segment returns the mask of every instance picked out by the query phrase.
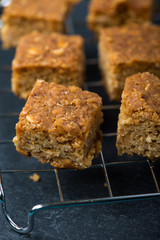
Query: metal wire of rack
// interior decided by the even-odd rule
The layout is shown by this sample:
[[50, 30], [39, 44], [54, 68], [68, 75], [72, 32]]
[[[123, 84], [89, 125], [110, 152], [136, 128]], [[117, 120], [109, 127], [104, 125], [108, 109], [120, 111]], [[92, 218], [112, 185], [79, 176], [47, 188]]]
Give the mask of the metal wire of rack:
[[[49, 210], [57, 208], [71, 207], [92, 205], [125, 201], [155, 198], [160, 198], [160, 189], [156, 175], [154, 169], [154, 163], [152, 163], [147, 159], [143, 159], [138, 162], [146, 162], [149, 169], [153, 179], [156, 191], [153, 191], [152, 193], [125, 195], [115, 196], [112, 190], [112, 183], [110, 180], [108, 173], [108, 167], [113, 166], [119, 166], [125, 164], [130, 164], [135, 163], [135, 160], [131, 160], [127, 161], [123, 160], [119, 161], [106, 162], [104, 156], [103, 151], [101, 151], [100, 156], [100, 163], [92, 165], [91, 169], [99, 168], [103, 170], [105, 180], [107, 188], [106, 189], [107, 197], [102, 197], [82, 199], [72, 200], [65, 200], [62, 188], [62, 185], [58, 169], [36, 169], [36, 172], [54, 172], [56, 177], [56, 182], [59, 194], [59, 202], [52, 202], [48, 203], [38, 204], [32, 207], [28, 214], [28, 222], [27, 227], [24, 228], [19, 226], [13, 221], [8, 212], [5, 197], [5, 193], [2, 178], [3, 174], [24, 173], [31, 173], [35, 172], [35, 169], [27, 170], [6, 170], [0, 169], [0, 202], [2, 206], [3, 212], [7, 220], [12, 228], [17, 232], [22, 234], [26, 234], [30, 233], [33, 229], [34, 225], [34, 218], [35, 214], [41, 210]], [[118, 104], [104, 104], [102, 110], [105, 111], [119, 109], [120, 105]], [[67, 32], [70, 34], [75, 34], [73, 22], [70, 17], [67, 22]], [[101, 82], [97, 81], [93, 82], [86, 82], [84, 89], [88, 89], [89, 87], [93, 87], [101, 86]], [[9, 113], [0, 113], [0, 118], [7, 116], [11, 118], [20, 114], [17, 112], [11, 112]], [[87, 60], [87, 65], [92, 66], [97, 64], [97, 58], [91, 58]], [[103, 138], [109, 138], [116, 137], [116, 132], [112, 132], [108, 133], [103, 133]], [[8, 64], [4, 66], [0, 66], [0, 71], [9, 71], [12, 69]], [[1, 140], [0, 145], [3, 144], [9, 145], [12, 144], [12, 140]], [[89, 38], [85, 39], [85, 44], [93, 44], [94, 40]], [[9, 89], [1, 89], [0, 93], [9, 93], [12, 91]], [[64, 171], [68, 171], [72, 173], [73, 170], [61, 170]], [[78, 25], [83, 25], [83, 23], [75, 23]]]

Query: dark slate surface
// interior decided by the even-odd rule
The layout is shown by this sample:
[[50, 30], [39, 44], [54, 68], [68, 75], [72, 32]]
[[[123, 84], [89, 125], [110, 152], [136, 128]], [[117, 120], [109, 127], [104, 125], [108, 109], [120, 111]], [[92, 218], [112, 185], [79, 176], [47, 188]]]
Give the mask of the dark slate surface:
[[[11, 229], [0, 208], [0, 240], [30, 240], [80, 240], [78, 239], [109, 240], [156, 240], [160, 239], [160, 199], [150, 199], [137, 201], [113, 203], [90, 206], [76, 207], [43, 211], [37, 213], [35, 217], [35, 226], [33, 232], [27, 236], [19, 235]], [[58, 188], [57, 188], [55, 172], [52, 171], [48, 172], [40, 172], [41, 181], [37, 183], [32, 182], [29, 177], [31, 173], [2, 173], [8, 211], [17, 224], [25, 227], [27, 223], [27, 215], [29, 210], [35, 205], [41, 203], [59, 201]], [[104, 157], [106, 162], [136, 160], [136, 162], [131, 164], [112, 165], [107, 168], [114, 196], [122, 195], [146, 193], [152, 193], [156, 192], [155, 186], [153, 180], [149, 167], [146, 161], [140, 162], [141, 158], [136, 156], [132, 157], [124, 156], [118, 158], [115, 143], [115, 137], [104, 137], [103, 142], [103, 147]], [[11, 71], [3, 69], [3, 66], [10, 65], [14, 55], [14, 50], [4, 51], [0, 50], [0, 142], [11, 140], [15, 134], [15, 125], [18, 120], [18, 114], [23, 106], [25, 101], [20, 100], [11, 93], [7, 91], [10, 87]], [[81, 171], [60, 171], [60, 178], [65, 200], [71, 200], [101, 197], [107, 197], [108, 193], [107, 189], [104, 185], [105, 179], [101, 168], [83, 170]], [[0, 167], [3, 171], [12, 170], [28, 170], [33, 169], [35, 173], [39, 169], [52, 169], [50, 165], [42, 165], [33, 158], [28, 159], [17, 153], [13, 144], [4, 142], [0, 144]], [[97, 52], [96, 47], [91, 40], [93, 35], [86, 30], [85, 19], [88, 1], [84, 0], [81, 4], [75, 8], [72, 16], [76, 33], [81, 34], [85, 37], [86, 43], [85, 47], [87, 58], [97, 58]], [[102, 128], [104, 133], [108, 133], [116, 131], [119, 110], [104, 110], [104, 122]], [[87, 67], [87, 82], [100, 81], [100, 76], [97, 65]], [[114, 102], [109, 103], [108, 98], [102, 86], [89, 87], [89, 90], [99, 93], [103, 98], [103, 104], [118, 104]], [[160, 162], [156, 162], [154, 168], [159, 185], [160, 183]], [[155, 18], [155, 22], [160, 22], [158, 13]], [[99, 163], [101, 158], [96, 158], [93, 163]], [[14, 116], [7, 116], [8, 113], [15, 113]]]

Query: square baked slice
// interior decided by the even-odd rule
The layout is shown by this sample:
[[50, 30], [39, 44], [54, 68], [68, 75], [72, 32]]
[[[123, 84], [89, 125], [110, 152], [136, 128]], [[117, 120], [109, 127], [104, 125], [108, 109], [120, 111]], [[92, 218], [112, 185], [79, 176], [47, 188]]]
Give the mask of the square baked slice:
[[19, 41], [22, 36], [34, 30], [39, 31], [43, 33], [62, 32], [61, 33], [65, 31], [65, 24], [66, 18], [69, 14], [69, 13], [73, 6], [78, 1], [68, 0], [12, 0], [10, 5], [5, 8], [4, 9], [2, 17], [3, 24], [1, 32], [1, 37], [3, 44], [4, 48], [16, 47]]
[[100, 29], [106, 27], [114, 26], [118, 26], [135, 22], [136, 23], [142, 23], [151, 20], [152, 14], [154, 7], [154, 0], [90, 0], [89, 9], [87, 20], [88, 22], [89, 28], [95, 32], [99, 32]]
[[53, 166], [59, 168], [68, 168], [83, 169], [91, 166], [93, 158], [98, 154], [101, 149], [101, 136], [100, 125], [102, 122], [102, 114], [101, 110], [102, 104], [102, 100], [96, 93], [85, 91], [77, 87], [73, 86], [68, 87], [54, 83], [48, 83], [42, 80], [38, 80], [35, 85], [21, 113], [20, 114], [19, 121], [16, 126], [16, 136], [13, 140], [17, 150], [19, 152], [26, 156], [33, 156], [43, 163], [49, 163]]
[[117, 136], [117, 143], [116, 143], [119, 155], [126, 153], [129, 155], [137, 154], [140, 155], [145, 156], [152, 160], [160, 157], [160, 79], [157, 77], [147, 72], [143, 73], [139, 73], [131, 76], [126, 79], [125, 87], [122, 96], [122, 104], [120, 110], [118, 125]]
[[20, 41], [18, 45], [14, 59], [12, 63], [12, 88], [13, 92], [21, 98], [26, 99], [29, 95], [37, 79], [43, 79], [48, 82], [52, 82], [53, 81], [60, 84], [69, 85], [73, 85], [77, 86], [82, 87], [84, 81], [85, 69], [85, 59], [83, 38], [80, 36], [69, 36], [58, 33], [54, 33], [49, 35], [42, 34], [36, 31], [24, 36]]
[[104, 29], [101, 31], [99, 43], [99, 64], [103, 77], [103, 81], [108, 93], [111, 100], [120, 100], [121, 96], [124, 86], [125, 79], [129, 76], [139, 72], [150, 72], [160, 77], [160, 27], [152, 24], [143, 24], [141, 25], [133, 24], [127, 26]]

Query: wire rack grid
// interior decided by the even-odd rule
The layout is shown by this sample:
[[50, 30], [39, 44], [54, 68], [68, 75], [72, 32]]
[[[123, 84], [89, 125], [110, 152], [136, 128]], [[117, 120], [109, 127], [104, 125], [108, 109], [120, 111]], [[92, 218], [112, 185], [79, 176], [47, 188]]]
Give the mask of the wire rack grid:
[[[15, 170], [11, 169], [9, 170], [5, 170], [1, 169], [0, 174], [0, 200], [4, 214], [7, 220], [13, 229], [19, 233], [26, 234], [32, 231], [34, 226], [34, 215], [41, 210], [69, 207], [83, 206], [99, 204], [118, 202], [124, 201], [153, 198], [159, 198], [160, 196], [159, 180], [157, 180], [157, 176], [154, 170], [154, 163], [152, 163], [147, 159], [141, 158], [138, 162], [147, 164], [147, 167], [149, 170], [154, 183], [154, 190], [150, 192], [137, 194], [126, 194], [118, 195], [113, 192], [112, 188], [113, 182], [110, 178], [108, 172], [108, 168], [116, 166], [128, 165], [136, 163], [137, 164], [137, 159], [127, 158], [127, 160], [122, 158], [117, 160], [113, 159], [109, 162], [104, 155], [103, 151], [101, 151], [98, 161], [92, 165], [91, 169], [101, 169], [103, 170], [105, 186], [106, 186], [106, 196], [102, 197], [95, 197], [83, 199], [84, 198], [79, 198], [75, 200], [65, 200], [63, 192], [63, 185], [60, 178], [59, 169], [55, 169], [51, 168], [47, 169]], [[22, 173], [31, 173], [36, 172], [54, 172], [56, 177], [56, 182], [58, 190], [59, 196], [59, 201], [47, 203], [39, 204], [35, 205], [28, 213], [28, 222], [27, 227], [20, 227], [13, 221], [8, 212], [5, 197], [5, 193], [2, 180], [3, 175], [7, 174]], [[73, 23], [72, 17], [67, 20], [67, 32], [70, 34], [75, 34], [75, 27], [78, 26], [84, 27], [84, 22], [79, 22]], [[104, 101], [103, 107], [104, 117], [106, 111], [114, 110], [119, 111], [120, 104], [115, 103], [113, 104], [105, 101], [106, 94], [103, 99]], [[98, 78], [97, 81], [87, 81], [85, 84], [84, 89], [93, 90], [100, 87], [103, 88]], [[0, 119], [6, 117], [12, 118], [19, 115], [19, 112], [0, 112]], [[112, 138], [116, 139], [116, 132], [107, 132], [103, 131], [103, 140]], [[87, 58], [87, 67], [97, 67], [97, 58]], [[93, 38], [89, 38], [85, 37], [85, 44], [86, 48], [90, 45], [96, 45], [96, 44]], [[7, 71], [11, 70], [11, 65], [0, 65], [0, 72]], [[9, 147], [12, 143], [12, 139], [8, 140], [0, 139], [0, 145], [4, 144]], [[12, 91], [9, 89], [0, 89], [0, 94], [6, 94]], [[72, 175], [73, 170], [61, 170], [63, 176], [63, 172], [68, 171]], [[110, 151], [110, 146], [105, 146], [103, 143], [103, 149], [107, 147]]]

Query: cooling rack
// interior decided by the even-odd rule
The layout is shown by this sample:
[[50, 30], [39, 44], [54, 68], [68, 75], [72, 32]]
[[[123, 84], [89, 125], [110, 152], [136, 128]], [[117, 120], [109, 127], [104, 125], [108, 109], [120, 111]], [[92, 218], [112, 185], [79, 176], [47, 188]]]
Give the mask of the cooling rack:
[[[4, 215], [12, 228], [19, 233], [26, 234], [32, 231], [34, 226], [34, 215], [41, 210], [51, 210], [59, 208], [82, 206], [92, 205], [125, 201], [155, 198], [160, 198], [160, 190], [159, 186], [160, 178], [158, 168], [159, 170], [159, 163], [151, 163], [147, 158], [139, 158], [138, 156], [132, 157], [124, 156], [120, 158], [115, 152], [116, 126], [120, 105], [115, 102], [109, 102], [109, 101], [101, 83], [97, 65], [96, 43], [92, 35], [86, 33], [84, 20], [74, 22], [74, 17], [68, 19], [66, 26], [68, 34], [73, 34], [78, 33], [82, 34], [85, 40], [85, 48], [87, 56], [87, 80], [84, 86], [84, 89], [94, 91], [100, 94], [103, 99], [103, 104], [104, 122], [102, 127], [103, 133], [103, 145], [102, 150], [98, 158], [93, 161], [93, 165], [90, 169], [90, 176], [84, 169], [84, 175], [87, 180], [95, 170], [100, 170], [103, 175], [103, 179], [101, 182], [105, 194], [102, 196], [95, 193], [91, 197], [87, 197], [83, 194], [74, 199], [69, 200], [64, 196], [63, 177], [66, 172], [71, 176], [77, 173], [73, 170], [62, 170], [51, 168], [29, 169], [3, 169], [1, 166], [0, 175], [0, 200]], [[40, 173], [54, 173], [55, 177], [55, 184], [57, 185], [59, 200], [51, 202], [37, 204], [32, 207], [28, 214], [28, 220], [27, 227], [21, 227], [13, 221], [7, 209], [7, 203], [5, 196], [5, 189], [7, 189], [7, 182], [5, 188], [2, 180], [5, 174], [11, 175], [16, 174], [31, 174], [35, 172]], [[145, 170], [142, 175], [144, 176], [144, 172], [147, 174], [142, 181], [143, 183], [137, 195], [131, 185], [127, 192], [123, 192], [123, 186], [125, 189], [126, 182], [129, 182], [133, 174], [140, 174], [135, 177], [137, 179], [141, 173], [141, 168], [131, 173], [128, 171], [134, 168], [137, 164], [140, 165], [145, 166]], [[5, 117], [12, 119], [19, 116], [19, 112], [8, 110], [2, 107], [0, 108], [0, 121], [6, 126]], [[4, 72], [10, 72], [11, 70], [10, 60], [3, 58], [0, 63], [0, 73], [2, 78]], [[119, 188], [119, 183], [116, 178], [120, 171], [127, 170], [127, 176], [122, 183], [122, 190], [121, 194], [115, 189]], [[12, 139], [6, 139], [4, 135], [0, 141], [0, 146], [5, 144], [9, 149], [12, 144]], [[10, 88], [4, 88], [1, 84], [0, 91], [0, 96], [5, 96], [11, 93]], [[148, 178], [150, 179], [149, 184], [150, 185], [149, 190], [142, 190], [144, 182], [147, 181], [148, 185]], [[159, 14], [156, 12], [154, 19], [155, 22], [159, 23]], [[7, 56], [8, 52], [1, 49], [2, 56]], [[114, 172], [110, 169], [115, 168], [119, 169]], [[23, 106], [25, 102], [20, 102], [21, 106]], [[10, 101], [10, 105], [12, 105], [12, 98]], [[138, 184], [135, 188], [139, 189]], [[115, 153], [112, 155], [112, 150]], [[44, 193], [45, 195], [45, 190], [43, 188]]]

